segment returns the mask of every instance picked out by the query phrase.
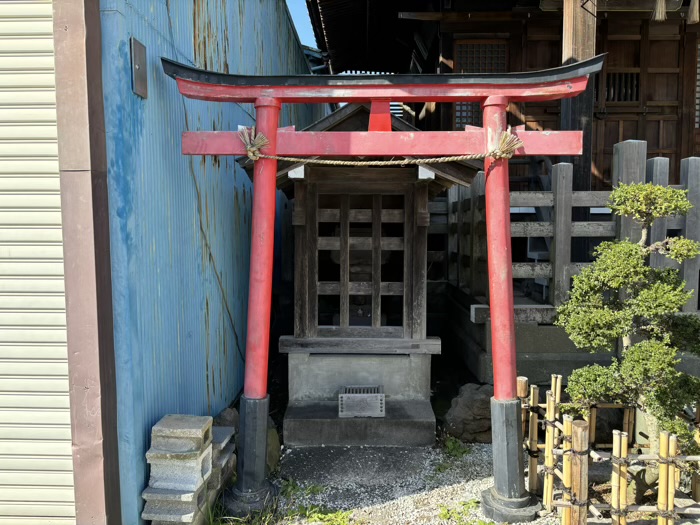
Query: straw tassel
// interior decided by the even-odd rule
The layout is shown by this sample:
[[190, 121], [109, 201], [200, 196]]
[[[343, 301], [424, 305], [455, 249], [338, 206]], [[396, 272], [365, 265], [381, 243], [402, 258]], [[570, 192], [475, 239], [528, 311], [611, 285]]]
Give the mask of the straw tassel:
[[652, 20], [657, 22], [666, 20], [667, 17], [666, 12], [666, 4], [665, 0], [656, 0], [654, 9], [652, 15]]
[[688, 12], [687, 24], [696, 24], [700, 22], [700, 0], [691, 0]]

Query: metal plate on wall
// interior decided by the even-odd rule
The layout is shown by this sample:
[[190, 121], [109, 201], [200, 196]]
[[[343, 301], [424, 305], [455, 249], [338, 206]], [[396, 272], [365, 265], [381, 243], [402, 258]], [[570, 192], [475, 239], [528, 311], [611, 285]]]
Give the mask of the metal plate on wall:
[[134, 37], [130, 37], [132, 79], [132, 89], [135, 94], [145, 99], [147, 98], [148, 94], [147, 65], [146, 47]]
[[385, 395], [383, 391], [383, 386], [348, 386], [341, 388], [339, 395], [339, 418], [365, 417], [385, 417]]

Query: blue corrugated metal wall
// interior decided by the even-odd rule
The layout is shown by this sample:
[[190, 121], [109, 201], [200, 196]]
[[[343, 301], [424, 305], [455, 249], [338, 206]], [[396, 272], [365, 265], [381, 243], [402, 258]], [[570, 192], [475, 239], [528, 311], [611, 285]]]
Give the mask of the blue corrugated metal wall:
[[[166, 413], [215, 414], [230, 403], [242, 386], [248, 276], [251, 182], [231, 157], [186, 157], [181, 154], [180, 135], [183, 130], [226, 130], [253, 123], [254, 110], [251, 105], [215, 104], [184, 99], [177, 91], [175, 82], [163, 74], [159, 59], [162, 55], [198, 67], [233, 73], [260, 74], [308, 73], [308, 67], [283, 0], [101, 0], [103, 74], [108, 155], [111, 241], [120, 464], [123, 523], [137, 524], [142, 506], [140, 494], [147, 481], [147, 467], [144, 459], [151, 426]], [[131, 92], [129, 39], [132, 35], [146, 45], [148, 60], [148, 100], [143, 100]], [[322, 116], [322, 106], [285, 106], [281, 124], [302, 127]]]

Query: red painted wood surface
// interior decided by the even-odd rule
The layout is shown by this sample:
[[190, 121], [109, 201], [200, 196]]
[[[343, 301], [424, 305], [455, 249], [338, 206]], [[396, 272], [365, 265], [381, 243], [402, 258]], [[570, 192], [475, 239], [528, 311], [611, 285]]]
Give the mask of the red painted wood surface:
[[383, 84], [346, 87], [332, 86], [317, 86], [312, 88], [304, 86], [238, 86], [215, 84], [209, 84], [177, 78], [178, 87], [181, 93], [189, 98], [211, 101], [226, 102], [252, 102], [261, 97], [277, 98], [281, 103], [326, 103], [359, 102], [366, 103], [375, 100], [388, 100], [405, 102], [452, 102], [481, 101], [490, 96], [505, 96], [512, 102], [527, 101], [545, 101], [572, 97], [582, 92], [586, 86], [588, 77], [584, 76], [564, 82], [559, 81], [534, 84], [493, 84], [455, 85], [446, 84], [426, 85], [391, 85]]
[[[277, 160], [261, 159], [255, 163], [254, 172], [250, 264], [245, 371], [244, 384], [244, 396], [249, 399], [264, 399], [267, 395], [267, 385], [273, 262], [276, 203], [276, 188]], [[280, 105], [276, 100], [262, 99], [255, 102], [257, 128], [270, 140], [269, 150], [274, 152], [279, 121]]]
[[390, 105], [390, 100], [374, 100], [371, 104], [371, 109], [369, 119], [368, 131], [373, 132], [373, 131], [382, 132], [392, 132]]
[[[485, 180], [485, 203], [487, 238], [489, 285], [489, 300], [491, 319], [492, 354], [494, 382], [494, 399], [499, 400], [516, 400], [516, 356], [511, 241], [509, 177], [507, 160], [496, 160], [488, 157], [484, 162]], [[483, 112], [483, 119], [488, 148], [493, 148], [506, 128], [507, 118], [506, 110], [508, 101], [502, 97], [493, 97], [485, 102]]]
[[[276, 155], [296, 157], [315, 156], [441, 156], [473, 153], [478, 154], [486, 152], [486, 148], [483, 129], [478, 128], [464, 131], [414, 132], [301, 132], [280, 129], [277, 135]], [[580, 155], [582, 150], [582, 131], [512, 131], [525, 145], [515, 153], [516, 156], [539, 155]], [[182, 151], [184, 155], [247, 155], [244, 146], [236, 132], [200, 132], [183, 132]], [[261, 153], [268, 153], [270, 148], [263, 148]]]

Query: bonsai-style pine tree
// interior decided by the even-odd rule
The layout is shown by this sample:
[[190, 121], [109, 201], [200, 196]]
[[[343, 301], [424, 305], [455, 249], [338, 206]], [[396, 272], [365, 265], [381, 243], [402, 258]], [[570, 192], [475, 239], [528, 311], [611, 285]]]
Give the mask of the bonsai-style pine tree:
[[692, 444], [692, 434], [688, 426], [678, 415], [684, 408], [700, 399], [700, 380], [676, 370], [678, 351], [700, 352], [700, 322], [696, 316], [681, 314], [681, 309], [694, 294], [686, 289], [678, 268], [651, 268], [648, 263], [651, 253], [657, 253], [678, 262], [695, 257], [700, 253], [700, 244], [682, 237], [673, 237], [649, 244], [648, 235], [652, 223], [657, 219], [686, 213], [692, 206], [688, 200], [686, 191], [649, 184], [622, 184], [611, 193], [609, 204], [614, 213], [631, 218], [641, 226], [641, 237], [635, 242], [628, 239], [602, 243], [594, 251], [595, 261], [574, 277], [569, 300], [558, 309], [557, 324], [564, 328], [576, 346], [594, 352], [602, 351], [613, 352], [621, 340], [620, 360], [613, 359], [611, 366], [592, 365], [575, 370], [569, 378], [567, 391], [575, 411], [584, 412], [593, 404], [601, 402], [618, 402], [637, 406], [663, 429], [675, 432], [686, 446]]

